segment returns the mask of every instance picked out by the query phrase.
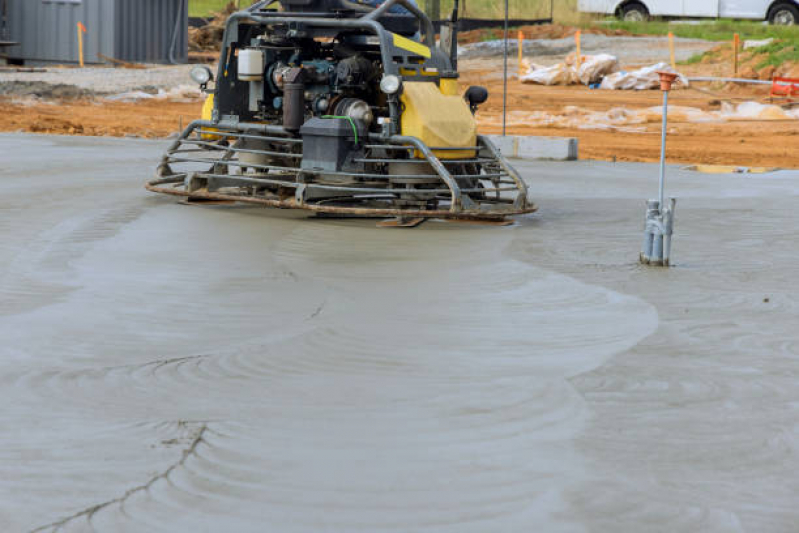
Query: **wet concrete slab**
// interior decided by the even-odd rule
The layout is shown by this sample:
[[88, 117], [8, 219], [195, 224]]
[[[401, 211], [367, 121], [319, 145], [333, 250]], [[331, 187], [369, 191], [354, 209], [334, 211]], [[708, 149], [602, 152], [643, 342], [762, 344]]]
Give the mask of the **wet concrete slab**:
[[315, 220], [293, 212], [227, 206], [189, 207], [142, 190], [165, 144], [148, 141], [0, 135], [0, 507], [4, 531], [417, 531], [453, 532], [514, 531], [795, 531], [799, 434], [799, 289], [796, 284], [799, 172], [722, 176], [670, 170], [669, 188], [678, 198], [673, 269], [654, 269], [637, 265], [646, 198], [656, 192], [657, 167], [639, 164], [519, 162], [541, 211], [505, 228], [429, 222], [414, 230], [376, 229], [373, 221]]

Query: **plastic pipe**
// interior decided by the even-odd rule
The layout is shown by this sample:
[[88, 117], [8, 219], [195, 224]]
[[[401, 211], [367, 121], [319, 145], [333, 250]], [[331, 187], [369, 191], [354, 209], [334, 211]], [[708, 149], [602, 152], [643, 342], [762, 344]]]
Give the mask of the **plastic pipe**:
[[691, 77], [687, 78], [690, 82], [714, 82], [716, 81], [723, 82], [744, 83], [749, 84], [768, 85], [772, 85], [772, 81], [767, 81], [747, 79], [738, 78], [716, 77]]

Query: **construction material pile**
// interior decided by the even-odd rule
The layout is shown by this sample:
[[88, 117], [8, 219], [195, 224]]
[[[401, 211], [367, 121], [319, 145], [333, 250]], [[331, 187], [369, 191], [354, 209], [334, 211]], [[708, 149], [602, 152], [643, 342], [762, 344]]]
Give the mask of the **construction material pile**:
[[224, 9], [214, 14], [214, 17], [205, 26], [194, 28], [189, 28], [189, 50], [192, 52], [200, 52], [219, 51], [224, 34], [225, 24], [230, 15], [236, 12], [238, 9], [235, 2], [231, 0]]
[[619, 71], [619, 63], [617, 57], [607, 54], [601, 54], [594, 56], [582, 56], [578, 65], [576, 53], [568, 55], [564, 62], [549, 67], [528, 63], [526, 65], [528, 73], [520, 78], [523, 83], [528, 83], [546, 85], [567, 85], [580, 84], [589, 85], [599, 82], [607, 75]]
[[678, 74], [672, 88], [681, 88], [688, 87], [689, 83], [687, 78], [677, 72], [666, 63], [658, 63], [651, 66], [641, 68], [630, 72], [624, 71], [615, 72], [603, 78], [599, 86], [600, 89], [613, 90], [651, 90], [660, 88], [660, 77], [658, 72], [668, 72]]
[[[675, 72], [667, 63], [660, 63], [628, 72], [621, 69], [617, 57], [607, 54], [581, 56], [581, 60], [577, 62], [577, 57], [575, 53], [568, 55], [564, 62], [551, 66], [536, 65], [525, 61], [524, 65], [527, 69], [527, 73], [520, 78], [522, 83], [546, 85], [573, 85], [582, 84], [602, 89], [615, 90], [641, 90], [656, 89], [660, 87], [658, 71]], [[684, 76], [679, 75], [674, 87], [688, 87], [688, 81]]]

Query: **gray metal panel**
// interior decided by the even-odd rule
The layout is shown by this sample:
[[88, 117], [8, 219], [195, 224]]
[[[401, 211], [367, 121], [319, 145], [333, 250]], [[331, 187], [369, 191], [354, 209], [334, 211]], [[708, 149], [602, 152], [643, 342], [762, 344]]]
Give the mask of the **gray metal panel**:
[[184, 63], [188, 61], [188, 0], [117, 0], [115, 47], [115, 57], [127, 61], [150, 62], [168, 62], [170, 49], [177, 22], [177, 36], [174, 56], [176, 61]]
[[8, 0], [10, 40], [20, 42], [19, 46], [11, 47], [4, 51], [9, 58], [30, 61], [73, 63], [78, 62], [77, 23], [82, 22], [88, 30], [84, 37], [84, 55], [86, 63], [102, 63], [99, 53], [105, 56], [128, 61], [167, 63], [176, 21], [180, 14], [175, 53], [175, 59], [180, 62], [188, 62], [188, 13], [187, 0]]
[[84, 36], [84, 56], [87, 63], [101, 62], [98, 54], [109, 55], [113, 53], [113, 25], [108, 22], [114, 20], [114, 0], [82, 0], [74, 2], [61, 0], [9, 0], [9, 23], [12, 40], [19, 42], [19, 46], [10, 48], [7, 52], [9, 57], [31, 61], [64, 62], [78, 62], [77, 22], [82, 22], [88, 31]]

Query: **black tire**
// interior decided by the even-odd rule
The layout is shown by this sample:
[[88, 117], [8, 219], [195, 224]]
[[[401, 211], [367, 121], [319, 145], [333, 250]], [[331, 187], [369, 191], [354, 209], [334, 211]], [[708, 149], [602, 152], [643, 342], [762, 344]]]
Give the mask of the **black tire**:
[[799, 24], [799, 7], [798, 9], [794, 3], [781, 3], [774, 6], [769, 13], [769, 23], [773, 25], [795, 25]]
[[637, 3], [631, 3], [620, 9], [620, 17], [623, 21], [636, 22], [642, 22], [650, 20], [650, 15], [648, 9], [643, 4]]

